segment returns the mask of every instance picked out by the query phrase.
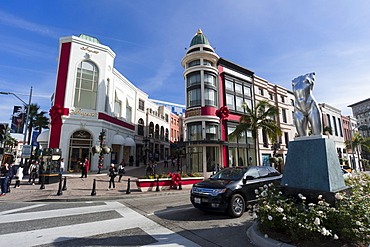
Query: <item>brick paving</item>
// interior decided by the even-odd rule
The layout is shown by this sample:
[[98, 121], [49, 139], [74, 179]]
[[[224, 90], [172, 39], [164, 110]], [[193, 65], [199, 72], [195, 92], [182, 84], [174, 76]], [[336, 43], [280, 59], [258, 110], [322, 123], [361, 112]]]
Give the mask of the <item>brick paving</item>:
[[[28, 184], [28, 175], [24, 177], [19, 188], [14, 188], [15, 180], [12, 181], [11, 192], [6, 195], [0, 197], [0, 202], [11, 201], [21, 201], [25, 202], [30, 201], [78, 201], [111, 200], [115, 200], [122, 199], [134, 196], [142, 196], [169, 193], [189, 193], [189, 189], [185, 189], [181, 191], [172, 190], [156, 192], [157, 191], [145, 192], [141, 192], [137, 187], [135, 181], [138, 177], [145, 175], [145, 167], [142, 165], [138, 167], [134, 166], [126, 166], [126, 173], [122, 178], [121, 183], [117, 183], [118, 177], [115, 178], [116, 186], [115, 190], [107, 190], [109, 185], [109, 178], [106, 171], [104, 171], [100, 174], [90, 172], [86, 178], [80, 178], [81, 174], [77, 173], [64, 174], [63, 178], [66, 178], [66, 190], [60, 190], [62, 194], [58, 196], [59, 188], [59, 183], [45, 184], [45, 189], [40, 189], [41, 186], [37, 178], [36, 185]], [[158, 163], [157, 174], [172, 172], [176, 172], [176, 167], [172, 167], [164, 168], [162, 163]], [[96, 181], [96, 188], [95, 186], [96, 195], [92, 196], [94, 178]], [[129, 178], [130, 180], [130, 190], [127, 190]], [[64, 186], [64, 180], [61, 185]]]

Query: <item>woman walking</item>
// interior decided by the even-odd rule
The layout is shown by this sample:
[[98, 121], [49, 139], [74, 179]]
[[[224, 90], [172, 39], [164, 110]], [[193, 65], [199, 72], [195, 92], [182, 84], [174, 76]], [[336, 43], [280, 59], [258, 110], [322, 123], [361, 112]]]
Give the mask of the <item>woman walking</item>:
[[110, 178], [109, 182], [109, 186], [108, 190], [110, 190], [112, 186], [114, 190], [115, 188], [115, 184], [114, 180], [118, 173], [118, 171], [116, 167], [115, 167], [113, 163], [110, 166], [109, 172], [108, 174]]
[[24, 169], [22, 165], [17, 169], [17, 171], [15, 177], [16, 180], [14, 188], [19, 188], [20, 186], [20, 182], [22, 181], [23, 177], [23, 171]]
[[122, 182], [121, 181], [122, 176], [125, 174], [125, 164], [123, 160], [118, 167], [118, 173], [119, 179], [118, 177], [118, 182]]

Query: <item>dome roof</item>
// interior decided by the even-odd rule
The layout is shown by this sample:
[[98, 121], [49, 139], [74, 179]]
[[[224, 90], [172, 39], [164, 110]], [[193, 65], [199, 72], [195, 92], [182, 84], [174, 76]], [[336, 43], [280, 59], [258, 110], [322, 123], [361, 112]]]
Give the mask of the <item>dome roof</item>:
[[210, 45], [210, 43], [208, 39], [206, 37], [199, 28], [198, 31], [191, 41], [190, 47], [196, 45], [201, 44]]

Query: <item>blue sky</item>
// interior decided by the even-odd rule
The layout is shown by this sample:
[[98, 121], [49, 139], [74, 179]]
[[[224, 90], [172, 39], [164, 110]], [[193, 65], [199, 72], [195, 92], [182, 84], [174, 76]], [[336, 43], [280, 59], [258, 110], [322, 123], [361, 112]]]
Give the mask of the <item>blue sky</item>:
[[[0, 1], [0, 92], [13, 92], [27, 102], [30, 87], [33, 87], [32, 103], [36, 103], [45, 111], [50, 110], [50, 97], [54, 91], [59, 43], [59, 38], [83, 33], [96, 37], [116, 53], [115, 68], [151, 98], [185, 105], [183, 71], [181, 61], [194, 35], [200, 27], [219, 56], [252, 70], [258, 76], [289, 89], [293, 78], [312, 71], [316, 71], [315, 99], [321, 103], [327, 103], [342, 110], [342, 115], [353, 115], [347, 105], [369, 98], [370, 86], [370, 1], [364, 0], [349, 1], [335, 0], [320, 1], [278, 0], [241, 1], [233, 0], [184, 1], [166, 0], [104, 0], [89, 1], [85, 0], [23, 1]], [[13, 106], [21, 103], [13, 95], [0, 95], [0, 122], [9, 122]]]

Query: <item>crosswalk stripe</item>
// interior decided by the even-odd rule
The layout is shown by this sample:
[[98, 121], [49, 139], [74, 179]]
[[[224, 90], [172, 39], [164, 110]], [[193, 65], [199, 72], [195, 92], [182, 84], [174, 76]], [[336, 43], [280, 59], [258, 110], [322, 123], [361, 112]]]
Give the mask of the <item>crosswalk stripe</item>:
[[[77, 215], [82, 214], [86, 214], [86, 212], [93, 213], [113, 210], [115, 209], [117, 205], [112, 204], [108, 202], [107, 205], [90, 206], [77, 208], [71, 208], [51, 210], [43, 211], [31, 212], [21, 213], [14, 215], [3, 215], [0, 219], [0, 224], [3, 223], [16, 222], [41, 219], [56, 217], [61, 217]], [[123, 206], [125, 205], [119, 204]]]
[[48, 204], [34, 204], [36, 205], [32, 205], [24, 207], [13, 209], [11, 210], [1, 211], [0, 214], [1, 215], [9, 214], [21, 211], [35, 208], [40, 207]]
[[[180, 246], [198, 247], [199, 245], [160, 225], [131, 209], [117, 202], [107, 202], [106, 205], [89, 207], [56, 210], [42, 211], [42, 215], [50, 215], [46, 218], [56, 217], [53, 213], [60, 211], [68, 212], [68, 215], [76, 215], [73, 211], [77, 211], [79, 215], [82, 209], [85, 214], [99, 210], [114, 210], [125, 217], [122, 218], [106, 220], [63, 226], [23, 232], [19, 232], [0, 235], [0, 243], [6, 243], [6, 246], [18, 246], [16, 247], [35, 245], [33, 246], [81, 238], [87, 238], [90, 236], [135, 228], [140, 228], [159, 242], [147, 246], [169, 246], [173, 247]], [[32, 214], [39, 215], [39, 212], [32, 212], [30, 213], [24, 213], [13, 215], [13, 221], [15, 216], [21, 215], [22, 220], [38, 218], [39, 217]], [[0, 223], [3, 223], [3, 217], [9, 215], [5, 215], [0, 218]]]

